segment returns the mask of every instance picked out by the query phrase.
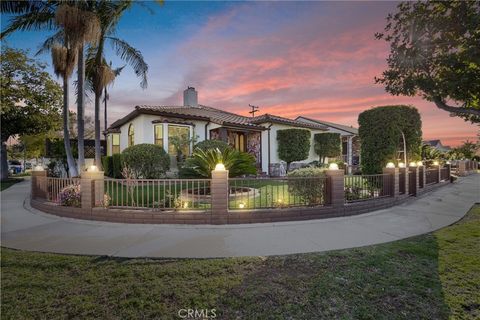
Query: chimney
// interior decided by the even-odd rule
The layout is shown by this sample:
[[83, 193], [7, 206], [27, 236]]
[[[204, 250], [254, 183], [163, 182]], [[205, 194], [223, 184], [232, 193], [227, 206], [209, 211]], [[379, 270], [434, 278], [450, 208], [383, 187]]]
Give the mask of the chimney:
[[198, 93], [195, 89], [194, 87], [187, 87], [186, 91], [185, 89], [184, 92], [184, 106], [198, 107]]

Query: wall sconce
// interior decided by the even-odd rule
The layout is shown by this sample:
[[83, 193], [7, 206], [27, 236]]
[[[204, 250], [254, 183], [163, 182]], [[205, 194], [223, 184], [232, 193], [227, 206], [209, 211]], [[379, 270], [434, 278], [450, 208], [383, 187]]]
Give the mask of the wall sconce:
[[398, 168], [405, 168], [405, 164], [403, 162], [399, 162], [398, 166], [400, 167]]
[[422, 161], [418, 161], [417, 164], [417, 166], [423, 166], [423, 162]]
[[87, 172], [98, 172], [98, 167], [96, 165], [92, 165], [88, 167]]
[[439, 164], [439, 162], [438, 161], [434, 161], [433, 164], [434, 166], [438, 166]]
[[226, 169], [223, 163], [218, 163], [217, 165], [216, 163], [215, 170], [216, 171], [225, 171]]
[[338, 164], [336, 163], [330, 163], [329, 166], [329, 170], [339, 170]]
[[386, 168], [395, 168], [395, 164], [392, 162], [388, 162], [386, 166]]
[[416, 167], [417, 165], [417, 163], [415, 162], [410, 162], [409, 166], [412, 167]]

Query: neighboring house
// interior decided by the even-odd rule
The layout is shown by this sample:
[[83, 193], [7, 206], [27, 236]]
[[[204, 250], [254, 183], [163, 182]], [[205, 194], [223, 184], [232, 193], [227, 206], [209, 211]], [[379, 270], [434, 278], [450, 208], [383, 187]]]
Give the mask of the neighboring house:
[[[203, 105], [198, 104], [198, 93], [194, 88], [188, 87], [184, 92], [184, 106], [136, 106], [134, 110], [124, 117], [116, 121], [107, 130], [107, 154], [111, 155], [122, 151], [129, 146], [142, 143], [150, 143], [159, 145], [175, 159], [176, 152], [173, 146], [169, 141], [172, 137], [186, 135], [197, 138], [197, 142], [209, 139], [216, 139], [225, 141], [237, 150], [244, 151], [254, 155], [260, 171], [273, 175], [277, 175], [283, 171], [278, 168], [282, 166], [277, 151], [277, 131], [282, 129], [299, 128], [306, 129], [311, 132], [311, 146], [308, 159], [292, 165], [295, 167], [318, 159], [313, 146], [313, 134], [328, 132], [328, 126], [318, 123], [310, 123], [306, 121], [294, 120], [268, 114], [255, 117], [248, 117]], [[190, 153], [191, 149], [184, 152]]]
[[423, 141], [424, 146], [425, 145], [429, 145], [441, 152], [446, 152], [451, 150], [451, 147], [442, 145], [441, 141], [439, 140], [430, 140], [426, 141]]
[[304, 116], [300, 116], [295, 119], [298, 121], [326, 126], [328, 132], [332, 132], [339, 133], [342, 139], [342, 160], [350, 166], [356, 166], [360, 164], [360, 143], [358, 135], [358, 129], [353, 127], [329, 122], [321, 120], [312, 119]]

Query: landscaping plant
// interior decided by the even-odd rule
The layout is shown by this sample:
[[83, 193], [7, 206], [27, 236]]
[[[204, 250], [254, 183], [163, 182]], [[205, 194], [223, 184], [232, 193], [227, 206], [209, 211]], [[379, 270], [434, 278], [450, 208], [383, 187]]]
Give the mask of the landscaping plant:
[[225, 141], [210, 139], [212, 140], [206, 140], [199, 142], [194, 145], [194, 152], [196, 149], [200, 149], [204, 151], [211, 149], [218, 149], [222, 151], [228, 148], [232, 148], [227, 144], [229, 143], [223, 142]]
[[325, 173], [326, 169], [322, 168], [308, 167], [306, 168], [297, 169], [287, 173], [288, 181], [288, 192], [292, 195], [299, 197], [308, 205], [317, 205], [324, 204], [326, 199], [326, 186], [325, 181], [326, 175]]
[[80, 185], [78, 184], [72, 184], [74, 185], [69, 185], [65, 187], [60, 191], [59, 196], [59, 201], [60, 205], [65, 206], [80, 207], [81, 205], [81, 198]]
[[290, 168], [290, 164], [295, 161], [301, 161], [307, 159], [309, 154], [310, 146], [310, 142], [311, 134], [309, 130], [303, 129], [287, 129], [283, 130], [277, 130], [278, 154], [279, 158], [287, 163], [287, 173]]
[[152, 144], [139, 144], [126, 148], [122, 153], [122, 158], [124, 165], [132, 171], [133, 177], [137, 179], [141, 178], [146, 179], [158, 179], [164, 177], [170, 166], [170, 160], [169, 156], [162, 147]]
[[314, 149], [319, 158], [320, 163], [325, 163], [325, 158], [333, 158], [341, 156], [341, 138], [339, 133], [328, 132], [330, 133], [322, 133], [314, 135]]

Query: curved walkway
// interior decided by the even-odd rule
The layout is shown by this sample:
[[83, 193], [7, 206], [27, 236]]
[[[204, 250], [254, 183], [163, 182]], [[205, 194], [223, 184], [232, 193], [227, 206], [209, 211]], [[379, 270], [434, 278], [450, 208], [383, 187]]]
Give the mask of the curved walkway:
[[156, 225], [126, 224], [77, 220], [59, 217], [43, 213], [30, 207], [28, 202], [30, 181], [25, 181], [14, 185], [1, 193], [1, 236], [2, 246], [11, 248], [34, 251], [76, 254], [101, 255], [120, 257], [194, 257], [198, 258], [217, 257], [278, 255], [297, 253], [314, 252], [356, 247], [392, 241], [433, 231], [453, 223], [462, 218], [473, 204], [480, 201], [480, 175], [475, 174], [449, 185], [398, 206], [357, 216], [296, 222], [290, 222], [224, 226]]

